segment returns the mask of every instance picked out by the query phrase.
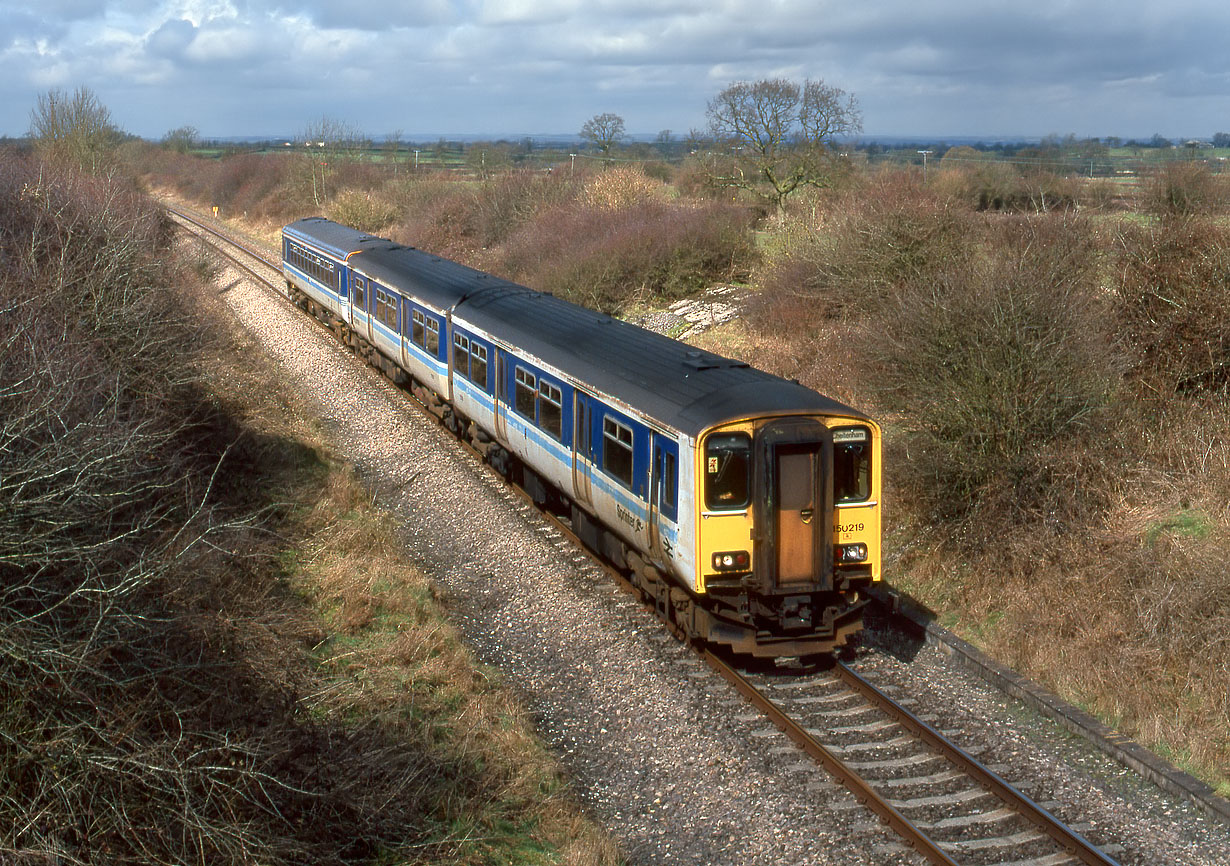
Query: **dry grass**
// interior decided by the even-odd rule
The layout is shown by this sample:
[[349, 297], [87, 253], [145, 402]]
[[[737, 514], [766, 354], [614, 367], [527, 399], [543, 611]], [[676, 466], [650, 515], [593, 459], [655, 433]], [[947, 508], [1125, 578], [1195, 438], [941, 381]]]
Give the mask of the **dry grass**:
[[564, 863], [588, 864], [611, 863], [618, 859], [610, 839], [580, 816], [554, 761], [532, 734], [532, 725], [523, 707], [508, 693], [497, 671], [479, 665], [443, 616], [432, 582], [400, 556], [396, 524], [367, 501], [366, 491], [350, 472], [338, 469], [330, 473], [330, 499], [318, 503], [303, 523], [312, 536], [293, 584], [315, 603], [329, 636], [312, 650], [336, 686], [319, 697], [321, 712], [353, 714], [402, 738], [417, 739], [454, 769], [453, 779], [441, 780], [440, 802], [446, 809], [433, 844], [442, 854], [439, 862], [505, 862], [556, 855]]
[[303, 700], [306, 710], [314, 717], [354, 730], [378, 733], [380, 741], [399, 743], [423, 759], [419, 772], [399, 781], [406, 790], [418, 790], [428, 807], [415, 833], [415, 862], [459, 864], [551, 861], [584, 866], [617, 863], [620, 856], [608, 835], [582, 815], [554, 759], [537, 739], [525, 709], [503, 684], [499, 673], [478, 663], [447, 620], [431, 578], [405, 559], [395, 520], [373, 503], [372, 495], [347, 465], [322, 455], [331, 449], [294, 395], [269, 386], [279, 379], [263, 366], [268, 363], [250, 346], [237, 364], [218, 358], [210, 366], [229, 399], [241, 403], [247, 424], [272, 438], [305, 443], [311, 455], [302, 477], [288, 479], [296, 489], [291, 520], [279, 531], [285, 542], [279, 555], [286, 587], [309, 606], [315, 631], [308, 644], [315, 686]]
[[810, 229], [767, 242], [768, 276], [749, 320], [704, 334], [705, 343], [873, 411], [885, 423], [888, 548], [898, 556], [889, 578], [931, 605], [958, 633], [1216, 785], [1230, 787], [1230, 583], [1224, 572], [1230, 549], [1230, 412], [1225, 401], [1229, 350], [1223, 230], [1209, 220], [1186, 218], [1144, 228], [1087, 223], [1063, 212], [1031, 217], [960, 213], [928, 191], [884, 177]]
[[374, 863], [616, 862], [614, 847], [580, 812], [516, 702], [467, 654], [434, 604], [429, 582], [397, 560], [393, 525], [316, 436], [297, 403], [231, 320], [215, 288], [197, 278], [215, 272], [190, 241], [181, 260], [170, 263], [169, 234], [157, 211], [122, 185], [9, 159], [0, 161], [0, 300], [8, 328], [0, 360], [0, 862], [115, 864], [232, 862], [349, 864]]

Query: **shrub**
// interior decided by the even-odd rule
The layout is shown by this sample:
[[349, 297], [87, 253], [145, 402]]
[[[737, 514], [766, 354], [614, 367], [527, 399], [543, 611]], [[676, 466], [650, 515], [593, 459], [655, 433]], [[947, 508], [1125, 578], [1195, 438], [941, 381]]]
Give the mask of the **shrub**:
[[1203, 164], [1191, 162], [1173, 162], [1167, 164], [1144, 183], [1144, 204], [1147, 211], [1158, 216], [1167, 217], [1217, 213], [1223, 209], [1226, 203], [1225, 189]]
[[814, 327], [822, 320], [843, 315], [867, 315], [879, 309], [904, 286], [931, 282], [965, 253], [968, 217], [951, 209], [918, 184], [913, 176], [889, 171], [831, 203], [821, 224], [814, 229], [802, 220], [788, 223], [766, 253], [766, 266], [761, 278], [762, 288], [748, 306], [752, 322], [766, 322], [779, 316], [782, 308], [798, 309], [803, 327]]
[[[298, 627], [270, 596], [271, 574], [258, 581], [232, 567], [260, 543], [249, 514], [216, 498], [221, 488], [250, 492], [262, 458], [285, 454], [285, 447], [242, 458], [253, 441], [236, 442], [237, 433], [186, 379], [207, 319], [187, 316], [174, 286], [188, 275], [168, 272], [155, 255], [167, 251], [168, 233], [159, 212], [118, 185], [3, 160], [0, 165], [0, 308], [6, 309], [6, 332], [0, 358], [0, 850], [25, 862], [115, 863], [264, 862], [332, 862], [375, 851], [373, 820], [405, 827], [415, 812], [363, 801], [374, 780], [387, 772], [386, 793], [417, 772], [407, 754], [389, 750], [387, 771], [369, 765], [355, 772], [347, 738], [384, 748], [376, 736], [329, 731], [296, 722], [292, 671], [261, 644], [272, 631], [294, 634]], [[229, 617], [243, 610], [265, 618], [261, 628], [242, 633]], [[314, 754], [331, 775], [318, 782]]]
[[461, 219], [476, 244], [484, 248], [491, 247], [503, 242], [521, 227], [552, 208], [573, 200], [576, 196], [577, 180], [563, 172], [545, 172], [523, 170], [505, 173], [482, 183], [470, 198], [457, 201], [465, 214]]
[[1213, 391], [1224, 392], [1230, 384], [1230, 230], [1209, 218], [1193, 217], [1146, 227], [1124, 225], [1117, 234], [1114, 289], [1118, 297], [1118, 334], [1126, 352], [1133, 360], [1136, 377], [1163, 393]]
[[381, 235], [390, 227], [399, 216], [399, 212], [394, 206], [377, 195], [351, 190], [346, 190], [334, 199], [326, 209], [326, 215], [333, 220], [370, 234]]
[[617, 210], [644, 205], [665, 200], [665, 189], [662, 183], [649, 178], [639, 166], [617, 166], [597, 174], [586, 181], [583, 188], [584, 201], [591, 208], [598, 210]]
[[748, 214], [741, 209], [719, 205], [689, 207], [656, 203], [633, 208], [596, 210], [577, 206], [556, 208], [511, 237], [497, 264], [511, 278], [589, 307], [616, 314], [638, 299], [670, 300], [698, 291], [712, 282], [731, 279], [746, 268], [752, 254]]
[[1042, 213], [1057, 210], [1069, 210], [1074, 208], [1080, 196], [1081, 180], [1040, 171], [1023, 173], [1006, 163], [988, 162], [973, 167], [944, 169], [937, 173], [934, 183], [937, 192], [953, 198], [978, 211]]
[[465, 185], [442, 173], [429, 176], [425, 179], [402, 183], [392, 196], [404, 215], [391, 230], [390, 236], [395, 240], [477, 267], [481, 245], [475, 239], [475, 230], [469, 219], [473, 212], [470, 208], [472, 194]]
[[979, 531], [996, 532], [995, 514], [1014, 520], [1044, 518], [1064, 520], [1091, 503], [1082, 498], [1094, 488], [1072, 482], [1091, 462], [1071, 456], [1088, 431], [1097, 429], [1116, 387], [1120, 368], [1110, 341], [1109, 311], [1097, 281], [1095, 250], [1087, 224], [1070, 217], [1021, 218], [986, 226], [980, 249], [952, 262], [932, 279], [904, 284], [881, 316], [868, 320], [859, 342], [886, 406], [901, 413], [901, 464], [934, 508], [952, 517], [980, 514]]

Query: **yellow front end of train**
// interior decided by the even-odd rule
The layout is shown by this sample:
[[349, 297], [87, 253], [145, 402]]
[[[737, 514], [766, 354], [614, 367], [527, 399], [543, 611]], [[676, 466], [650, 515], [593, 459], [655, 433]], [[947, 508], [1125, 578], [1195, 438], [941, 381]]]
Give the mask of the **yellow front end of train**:
[[[843, 644], [859, 628], [866, 587], [881, 578], [880, 469], [881, 438], [878, 426], [863, 417], [778, 416], [742, 420], [710, 428], [698, 441], [696, 452], [696, 594], [709, 596], [714, 613], [731, 628], [752, 632], [768, 641], [794, 642], [802, 652], [826, 652]], [[733, 643], [749, 646], [750, 636]], [[770, 654], [761, 646], [756, 654]]]

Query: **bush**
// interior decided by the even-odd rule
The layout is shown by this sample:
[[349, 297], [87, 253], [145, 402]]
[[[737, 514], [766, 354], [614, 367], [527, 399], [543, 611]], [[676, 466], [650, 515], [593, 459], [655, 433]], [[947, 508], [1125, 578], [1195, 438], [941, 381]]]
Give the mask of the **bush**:
[[1079, 196], [1079, 207], [1102, 211], [1123, 211], [1135, 208], [1136, 187], [1111, 179], [1100, 178], [1083, 181]]
[[208, 317], [188, 315], [172, 286], [187, 281], [189, 272], [171, 273], [156, 258], [167, 251], [168, 232], [159, 212], [119, 186], [0, 158], [0, 309], [7, 311], [0, 361], [0, 859], [23, 863], [119, 864], [228, 862], [337, 863], [381, 857], [430, 825], [417, 781], [443, 775], [417, 752], [370, 729], [358, 731], [314, 721], [301, 713], [297, 648], [320, 641], [278, 594], [274, 539], [249, 511], [270, 467], [298, 457], [293, 447], [243, 436], [188, 380]]
[[397, 241], [429, 251], [435, 254], [478, 267], [482, 245], [475, 239], [476, 231], [470, 219], [473, 214], [471, 207], [473, 195], [467, 185], [459, 182], [443, 172], [423, 179], [400, 183], [392, 197], [404, 215], [391, 230], [390, 237]]
[[524, 170], [505, 173], [485, 182], [468, 198], [461, 198], [456, 204], [464, 210], [460, 220], [475, 243], [485, 249], [501, 243], [523, 226], [548, 210], [574, 200], [577, 194], [577, 180], [563, 172], [545, 172]]
[[395, 206], [378, 196], [353, 190], [345, 190], [326, 207], [326, 214], [330, 219], [361, 231], [380, 236], [390, 227], [400, 215]]
[[1038, 213], [1074, 209], [1081, 192], [1081, 180], [1040, 171], [1021, 173], [1016, 167], [1003, 163], [989, 162], [975, 167], [944, 169], [937, 173], [934, 182], [937, 192], [957, 200], [977, 211], [988, 211]]
[[814, 229], [800, 220], [788, 224], [766, 254], [766, 266], [761, 278], [762, 290], [749, 303], [749, 315], [755, 324], [777, 318], [784, 307], [795, 309], [803, 316], [798, 322], [806, 329], [835, 316], [872, 314], [905, 286], [932, 282], [965, 253], [968, 217], [951, 209], [925, 189], [910, 174], [886, 172], [831, 203], [821, 225]]
[[1179, 217], [1222, 212], [1226, 203], [1225, 187], [1203, 164], [1191, 162], [1173, 162], [1167, 164], [1144, 183], [1144, 204], [1147, 212], [1164, 217]]
[[663, 184], [648, 177], [640, 166], [619, 166], [610, 168], [589, 178], [585, 183], [583, 189], [584, 202], [591, 208], [598, 210], [617, 210], [666, 201], [666, 191]]
[[1163, 394], [1206, 392], [1225, 393], [1230, 384], [1230, 230], [1212, 219], [1196, 217], [1166, 221], [1153, 227], [1123, 226], [1116, 237], [1115, 290], [1118, 297], [1118, 333], [1125, 352], [1133, 359], [1136, 377]]
[[591, 308], [617, 314], [633, 303], [649, 299], [666, 302], [700, 290], [715, 281], [730, 280], [746, 270], [752, 254], [748, 212], [724, 205], [673, 206], [660, 203], [647, 203], [637, 207], [595, 210], [575, 205], [558, 208], [525, 227], [510, 239], [495, 266], [511, 278]]
[[992, 535], [1000, 528], [995, 518], [1067, 520], [1090, 504], [1096, 487], [1073, 481], [1097, 461], [1075, 456], [1100, 424], [1119, 379], [1119, 362], [1111, 346], [1109, 311], [1098, 284], [1095, 251], [1089, 227], [1077, 218], [1053, 216], [987, 224], [979, 248], [954, 261], [934, 278], [904, 285], [882, 315], [869, 319], [859, 341], [886, 406], [901, 413], [900, 464], [932, 507], [950, 517], [981, 516], [969, 525]]

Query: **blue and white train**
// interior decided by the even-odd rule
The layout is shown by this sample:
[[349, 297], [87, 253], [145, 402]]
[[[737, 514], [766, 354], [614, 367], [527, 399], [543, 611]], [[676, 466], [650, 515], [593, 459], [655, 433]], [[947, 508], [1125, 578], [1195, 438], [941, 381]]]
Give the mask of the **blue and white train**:
[[283, 228], [283, 269], [292, 298], [434, 411], [449, 428], [473, 444], [495, 468], [520, 483], [535, 499], [566, 517], [582, 540], [628, 574], [639, 589], [692, 638], [760, 657], [814, 655], [837, 649], [860, 628], [868, 585], [880, 579], [880, 429], [866, 415], [800, 385], [486, 273], [319, 218], [307, 218]]

